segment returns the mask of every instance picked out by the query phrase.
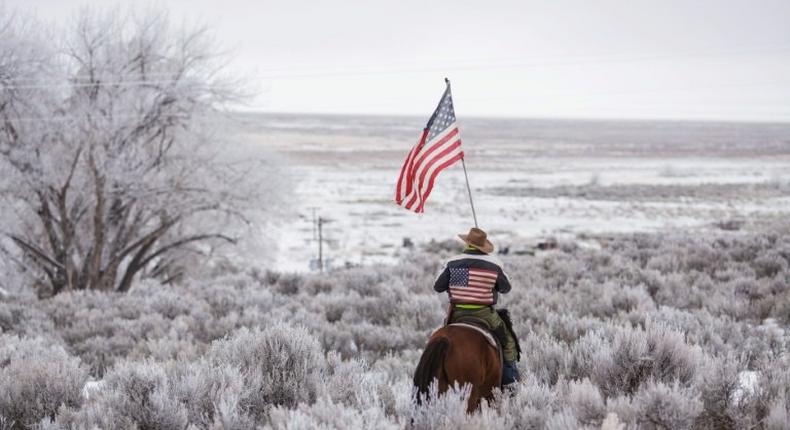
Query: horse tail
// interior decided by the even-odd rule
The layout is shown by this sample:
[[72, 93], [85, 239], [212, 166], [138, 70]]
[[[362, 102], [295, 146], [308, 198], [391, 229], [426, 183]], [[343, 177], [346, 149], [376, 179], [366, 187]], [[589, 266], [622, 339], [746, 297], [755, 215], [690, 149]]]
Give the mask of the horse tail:
[[434, 379], [439, 377], [439, 370], [444, 378], [447, 379], [444, 368], [444, 361], [450, 345], [449, 339], [445, 337], [441, 337], [428, 343], [420, 359], [413, 378], [413, 383], [417, 390], [416, 402], [420, 404], [423, 396], [427, 395], [430, 385]]

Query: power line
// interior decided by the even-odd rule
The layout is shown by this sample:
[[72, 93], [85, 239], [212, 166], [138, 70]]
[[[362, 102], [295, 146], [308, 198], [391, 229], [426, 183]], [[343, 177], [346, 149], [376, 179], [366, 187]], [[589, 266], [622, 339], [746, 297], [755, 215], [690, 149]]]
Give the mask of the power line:
[[[587, 56], [551, 61], [537, 61], [515, 62], [509, 61], [499, 62], [487, 60], [467, 60], [455, 65], [459, 61], [447, 62], [436, 62], [424, 67], [397, 67], [402, 65], [395, 64], [393, 68], [381, 69], [381, 64], [366, 66], [325, 70], [301, 73], [275, 73], [280, 70], [290, 70], [285, 68], [267, 69], [275, 74], [257, 74], [247, 75], [247, 78], [265, 80], [337, 77], [348, 77], [419, 73], [458, 71], [526, 69], [532, 68], [559, 67], [592, 64], [627, 63], [683, 59], [702, 60], [714, 58], [724, 58], [759, 55], [778, 55], [790, 53], [790, 46], [775, 49], [765, 50], [750, 50], [698, 53], [640, 54], [633, 56], [625, 55]], [[144, 79], [80, 83], [64, 83], [52, 84], [48, 82], [57, 82], [57, 79], [43, 80], [30, 80], [23, 78], [11, 82], [42, 82], [30, 84], [16, 85], [0, 84], [0, 88], [15, 89], [69, 88], [119, 86], [138, 86], [164, 84], [179, 82], [190, 83], [190, 78], [148, 80]], [[148, 73], [147, 76], [172, 76], [172, 73]]]
[[[11, 122], [34, 122], [67, 122], [76, 119], [85, 119], [87, 116], [77, 115], [65, 115], [63, 116], [35, 117], [25, 117], [11, 118]], [[141, 119], [149, 115], [147, 114], [142, 113], [134, 115], [117, 115], [100, 117], [102, 116], [96, 116], [93, 118], [100, 118], [110, 120], [119, 119]], [[187, 118], [198, 116], [199, 115], [177, 114], [168, 115], [168, 117], [182, 118], [186, 119]]]
[[[690, 93], [715, 89], [737, 88], [744, 87], [768, 87], [776, 85], [790, 85], [790, 81], [762, 81], [760, 82], [750, 82], [726, 83], [718, 85], [699, 85], [683, 87], [648, 88], [640, 89], [605, 91], [585, 92], [581, 93], [561, 92], [541, 92], [533, 96], [538, 97], [574, 97], [575, 100], [583, 101], [589, 97], [625, 95], [653, 94], [671, 91], [686, 91]], [[348, 105], [332, 105], [333, 108], [342, 110], [376, 108], [402, 105], [408, 102], [406, 99], [395, 100], [391, 99], [373, 103], [367, 103]], [[483, 102], [504, 103], [516, 101], [523, 99], [524, 95], [520, 94], [509, 98], [505, 97], [470, 97], [464, 98], [465, 102]]]
[[100, 87], [119, 86], [117, 87], [134, 86], [157, 85], [163, 84], [178, 83], [190, 84], [199, 83], [199, 81], [192, 82], [181, 79], [173, 79], [169, 80], [147, 80], [125, 81], [116, 81], [102, 82], [102, 81], [87, 83], [74, 83], [52, 84], [38, 84], [16, 85], [6, 85], [0, 84], [0, 88], [7, 89], [32, 89], [55, 88], [85, 88]]
[[[539, 93], [540, 97], [546, 97], [550, 96], [559, 97], [574, 96], [578, 100], [582, 100], [586, 97], [593, 96], [625, 95], [632, 94], [647, 94], [662, 93], [668, 91], [694, 91], [729, 88], [752, 87], [765, 87], [790, 84], [790, 81], [762, 81], [760, 82], [747, 82], [727, 83], [716, 85], [698, 85], [686, 87], [674, 87], [611, 91], [602, 91], [590, 93], [578, 94], [563, 92]], [[13, 118], [13, 121], [22, 122], [62, 122], [85, 117], [76, 115], [67, 115], [56, 117], [27, 117]], [[373, 104], [362, 104], [339, 106], [333, 106], [340, 109], [356, 109], [376, 107], [384, 107], [398, 105], [405, 101], [391, 100]], [[471, 97], [466, 99], [467, 102], [490, 102], [499, 103], [514, 100], [509, 98], [483, 97], [484, 98]], [[142, 113], [133, 115], [116, 115], [109, 117], [101, 117], [108, 120], [115, 119], [140, 119], [147, 115]], [[195, 115], [182, 115], [171, 115], [180, 118], [188, 118]]]
[[471, 64], [456, 66], [441, 66], [435, 65], [418, 68], [410, 68], [379, 70], [349, 69], [326, 72], [312, 72], [297, 74], [263, 75], [256, 76], [260, 79], [286, 79], [309, 78], [338, 77], [350, 77], [384, 75], [394, 75], [414, 73], [451, 72], [485, 70], [514, 70], [551, 67], [560, 67], [593, 64], [627, 63], [666, 60], [675, 60], [683, 58], [697, 60], [771, 54], [785, 54], [790, 53], [790, 48], [786, 47], [777, 51], [716, 53], [660, 55], [647, 55], [631, 57], [604, 57], [600, 58], [590, 57], [571, 60], [547, 61], [513, 62], [478, 64]]

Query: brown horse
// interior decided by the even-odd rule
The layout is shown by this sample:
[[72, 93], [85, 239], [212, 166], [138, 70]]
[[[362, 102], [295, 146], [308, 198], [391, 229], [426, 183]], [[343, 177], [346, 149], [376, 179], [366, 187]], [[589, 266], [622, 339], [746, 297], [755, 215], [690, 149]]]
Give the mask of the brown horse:
[[498, 350], [488, 342], [483, 334], [474, 329], [461, 326], [448, 325], [438, 330], [431, 336], [421, 357], [413, 378], [414, 385], [417, 389], [417, 403], [428, 393], [430, 384], [437, 378], [439, 393], [443, 393], [456, 382], [460, 385], [471, 384], [472, 388], [468, 403], [467, 411], [472, 412], [479, 407], [481, 399], [491, 400], [493, 396], [493, 389], [500, 386], [502, 375], [502, 368]]

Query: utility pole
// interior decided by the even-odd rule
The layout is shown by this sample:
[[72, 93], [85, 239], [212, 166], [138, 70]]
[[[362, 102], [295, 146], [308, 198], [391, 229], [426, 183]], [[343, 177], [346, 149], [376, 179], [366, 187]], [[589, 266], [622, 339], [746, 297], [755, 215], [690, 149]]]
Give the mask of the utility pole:
[[316, 211], [317, 207], [311, 207], [308, 209], [311, 209], [312, 213], [312, 240], [316, 240], [317, 239], [316, 230]]
[[324, 264], [323, 266], [322, 239], [322, 227], [324, 222], [323, 218], [319, 216], [317, 224], [318, 226], [318, 241], [319, 249], [318, 260], [319, 270], [323, 273]]

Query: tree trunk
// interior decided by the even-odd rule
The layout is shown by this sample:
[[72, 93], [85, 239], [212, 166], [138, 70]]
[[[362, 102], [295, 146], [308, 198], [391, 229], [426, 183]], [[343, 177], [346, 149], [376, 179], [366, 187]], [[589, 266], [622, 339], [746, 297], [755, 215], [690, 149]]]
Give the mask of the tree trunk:
[[88, 158], [94, 181], [95, 191], [95, 204], [93, 220], [93, 240], [91, 256], [88, 275], [88, 288], [104, 290], [107, 287], [104, 282], [101, 264], [103, 251], [105, 243], [104, 208], [105, 197], [104, 194], [104, 179], [99, 172], [94, 159], [92, 150]]

